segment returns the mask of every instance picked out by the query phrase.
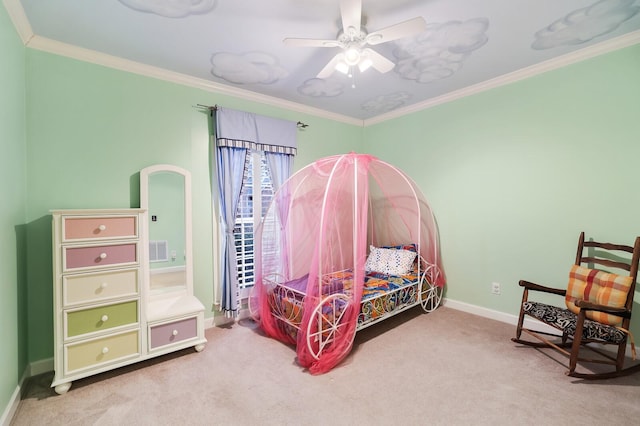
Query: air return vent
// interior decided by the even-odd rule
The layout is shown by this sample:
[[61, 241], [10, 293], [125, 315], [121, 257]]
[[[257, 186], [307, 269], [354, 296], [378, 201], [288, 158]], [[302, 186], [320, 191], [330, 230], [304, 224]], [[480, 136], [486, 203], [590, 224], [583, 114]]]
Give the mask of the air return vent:
[[157, 240], [155, 241], [149, 241], [149, 262], [157, 262], [168, 261], [168, 240]]

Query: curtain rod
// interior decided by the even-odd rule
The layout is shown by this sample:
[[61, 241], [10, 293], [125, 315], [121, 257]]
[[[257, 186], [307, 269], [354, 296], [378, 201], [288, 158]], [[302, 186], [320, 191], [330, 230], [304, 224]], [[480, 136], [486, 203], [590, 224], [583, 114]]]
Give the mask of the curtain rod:
[[[203, 109], [206, 109], [210, 111], [211, 116], [213, 116], [213, 112], [217, 110], [218, 109], [218, 105], [208, 106], [209, 105], [196, 104], [196, 106], [195, 107]], [[298, 129], [302, 130], [306, 129], [309, 125], [304, 123], [300, 121], [296, 122]]]

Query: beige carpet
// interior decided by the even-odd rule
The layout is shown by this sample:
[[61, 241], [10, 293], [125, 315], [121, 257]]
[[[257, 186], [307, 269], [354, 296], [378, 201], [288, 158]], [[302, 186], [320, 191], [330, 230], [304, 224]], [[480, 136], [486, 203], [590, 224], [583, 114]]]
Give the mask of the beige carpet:
[[564, 357], [511, 343], [515, 327], [443, 307], [430, 314], [423, 314], [419, 307], [357, 333], [353, 352], [341, 365], [325, 375], [312, 376], [296, 365], [294, 349], [261, 335], [252, 321], [247, 320], [228, 328], [207, 329], [208, 346], [202, 353], [187, 350], [75, 382], [67, 394], [58, 397], [49, 387], [52, 373], [36, 377], [29, 382], [12, 425], [396, 425], [568, 425], [637, 424], [640, 419], [640, 374], [605, 381], [587, 382], [564, 376], [566, 369], [559, 363]]

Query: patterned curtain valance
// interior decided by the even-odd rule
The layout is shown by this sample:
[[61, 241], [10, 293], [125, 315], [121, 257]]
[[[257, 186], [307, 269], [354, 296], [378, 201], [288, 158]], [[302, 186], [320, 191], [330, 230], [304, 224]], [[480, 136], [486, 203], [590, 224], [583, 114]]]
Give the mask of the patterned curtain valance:
[[216, 138], [218, 147], [232, 147], [295, 155], [297, 148], [297, 122], [290, 121], [263, 116], [247, 112], [218, 107], [216, 114]]
[[292, 155], [296, 155], [297, 151], [295, 147], [284, 146], [263, 144], [250, 141], [219, 138], [218, 137], [217, 142], [218, 147], [225, 147], [240, 148], [257, 150], [276, 153]]

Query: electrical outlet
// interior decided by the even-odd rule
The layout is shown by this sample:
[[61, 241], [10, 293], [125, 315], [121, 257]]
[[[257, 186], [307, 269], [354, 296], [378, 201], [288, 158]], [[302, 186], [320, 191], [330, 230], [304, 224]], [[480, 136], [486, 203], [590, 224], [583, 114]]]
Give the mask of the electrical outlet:
[[499, 295], [501, 292], [501, 288], [499, 283], [493, 281], [491, 289], [492, 294]]

